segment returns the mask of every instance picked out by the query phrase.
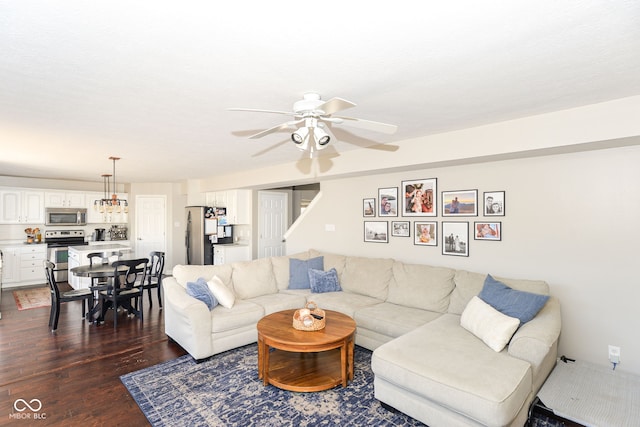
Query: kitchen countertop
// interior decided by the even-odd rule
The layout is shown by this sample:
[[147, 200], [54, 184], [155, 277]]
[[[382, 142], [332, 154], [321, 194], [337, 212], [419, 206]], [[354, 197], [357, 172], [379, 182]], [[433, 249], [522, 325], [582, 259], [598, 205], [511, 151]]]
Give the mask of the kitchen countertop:
[[43, 241], [39, 243], [36, 242], [32, 243], [27, 243], [26, 240], [4, 240], [0, 241], [0, 246], [10, 246], [23, 245], [21, 244], [28, 245], [42, 245], [46, 246], [46, 243]]
[[131, 247], [130, 245], [120, 244], [104, 244], [106, 245], [94, 246], [87, 245], [77, 246], [70, 246], [68, 250], [73, 250], [79, 252], [98, 252], [107, 250], [120, 249], [130, 249]]

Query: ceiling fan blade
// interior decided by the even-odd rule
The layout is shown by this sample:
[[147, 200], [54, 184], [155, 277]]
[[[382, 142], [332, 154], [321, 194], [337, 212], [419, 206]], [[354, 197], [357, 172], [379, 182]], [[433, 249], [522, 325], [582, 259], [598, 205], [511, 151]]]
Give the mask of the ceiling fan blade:
[[396, 125], [388, 124], [385, 123], [367, 120], [349, 117], [337, 116], [333, 117], [344, 120], [344, 125], [350, 126], [367, 130], [370, 130], [387, 134], [392, 134], [396, 132], [398, 128]]
[[228, 111], [239, 111], [252, 112], [271, 113], [289, 115], [295, 116], [297, 114], [296, 113], [289, 111], [268, 110], [262, 109], [239, 108], [238, 108], [227, 108]]
[[316, 109], [324, 111], [325, 115], [330, 115], [343, 110], [357, 106], [356, 104], [341, 98], [335, 97], [328, 100], [316, 108]]
[[294, 126], [304, 121], [304, 118], [299, 120], [289, 121], [265, 130], [249, 136], [250, 139], [257, 139], [272, 133], [280, 132], [289, 129]]

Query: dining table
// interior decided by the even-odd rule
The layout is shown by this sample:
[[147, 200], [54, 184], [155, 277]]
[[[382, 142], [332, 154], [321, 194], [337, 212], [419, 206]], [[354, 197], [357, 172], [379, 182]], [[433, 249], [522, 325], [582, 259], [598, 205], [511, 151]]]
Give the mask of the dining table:
[[[108, 263], [96, 263], [92, 265], [82, 265], [69, 269], [70, 273], [79, 277], [100, 278], [113, 278], [115, 275], [115, 268], [112, 261]], [[98, 297], [93, 308], [88, 313], [86, 317], [89, 322], [98, 323], [103, 320], [104, 314], [109, 307], [108, 306], [103, 308]], [[122, 305], [129, 313], [138, 315], [138, 311], [130, 303]], [[106, 289], [105, 285], [101, 285], [97, 286], [88, 286], [93, 291], [99, 292]], [[124, 266], [120, 266], [117, 271], [120, 273], [125, 273], [129, 267]], [[123, 256], [118, 259], [121, 260], [136, 259], [136, 257], [131, 257]], [[96, 320], [95, 316], [97, 312], [99, 315]]]

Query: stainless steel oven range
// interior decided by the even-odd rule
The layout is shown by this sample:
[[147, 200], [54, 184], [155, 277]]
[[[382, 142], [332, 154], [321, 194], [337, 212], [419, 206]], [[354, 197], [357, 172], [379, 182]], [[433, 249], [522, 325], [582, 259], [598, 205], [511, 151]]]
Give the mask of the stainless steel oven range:
[[85, 240], [85, 235], [84, 230], [54, 230], [45, 232], [45, 242], [47, 245], [47, 258], [50, 262], [54, 263], [56, 267], [54, 273], [57, 282], [64, 282], [68, 280], [68, 247], [72, 246], [89, 245]]

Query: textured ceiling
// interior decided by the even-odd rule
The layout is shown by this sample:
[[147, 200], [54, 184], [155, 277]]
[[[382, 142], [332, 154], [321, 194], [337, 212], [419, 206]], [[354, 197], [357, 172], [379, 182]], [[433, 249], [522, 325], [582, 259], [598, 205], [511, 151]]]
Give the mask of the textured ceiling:
[[121, 182], [169, 182], [296, 161], [301, 155], [283, 132], [252, 141], [245, 136], [288, 120], [288, 116], [226, 111], [230, 107], [288, 110], [305, 92], [316, 91], [326, 99], [337, 96], [358, 104], [344, 115], [396, 124], [400, 130], [393, 136], [343, 126], [332, 146], [339, 152], [377, 143], [400, 143], [406, 139], [640, 94], [640, 1], [590, 0], [402, 2], [372, 1], [274, 2], [146, 1], [52, 1], [3, 0], [0, 5], [0, 175], [100, 181], [100, 175], [111, 170], [110, 156], [119, 156], [118, 175]]

